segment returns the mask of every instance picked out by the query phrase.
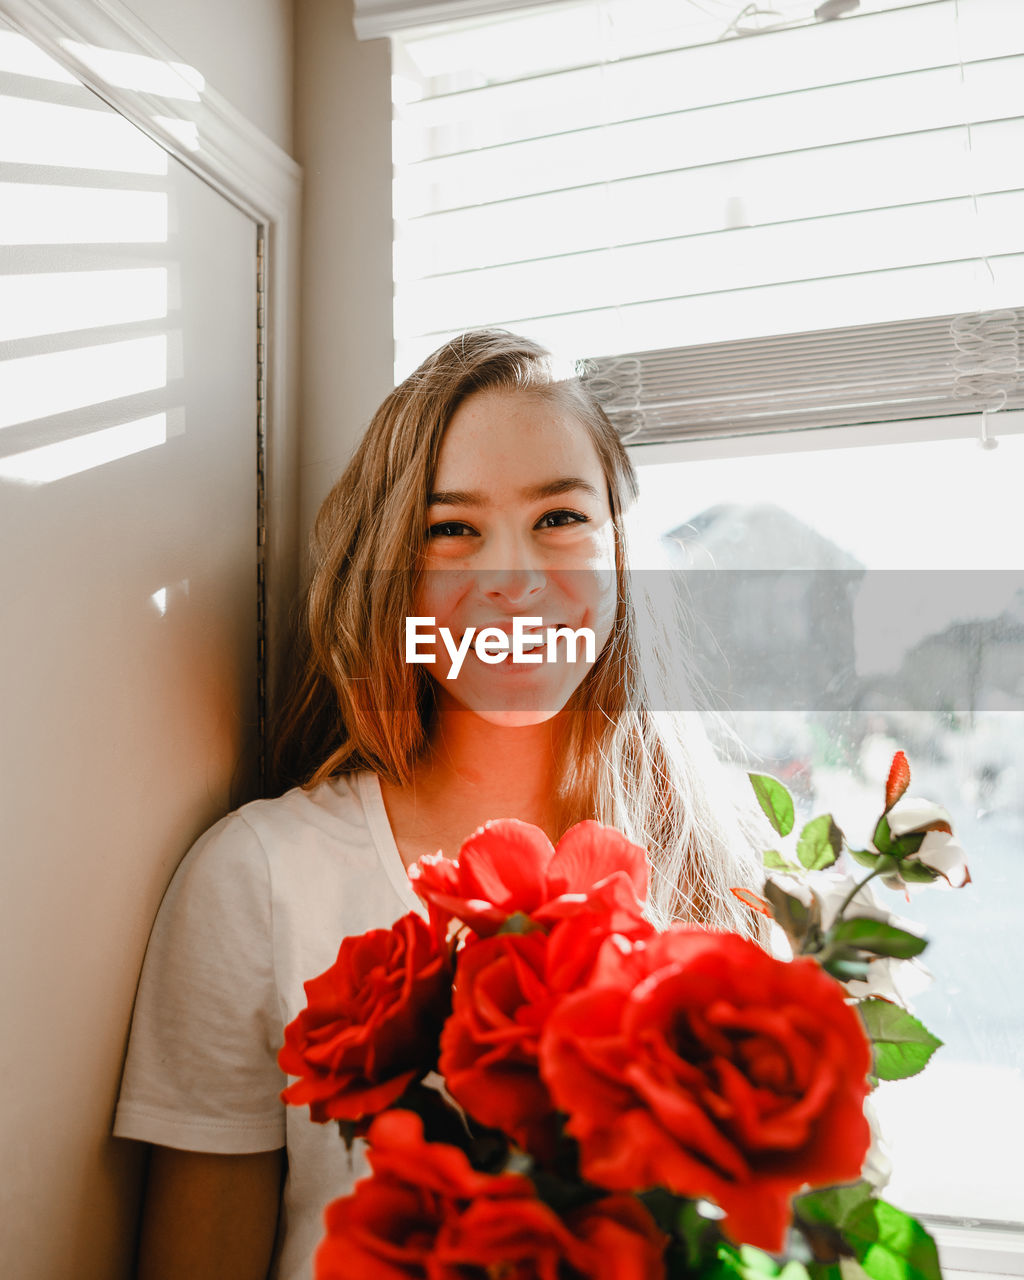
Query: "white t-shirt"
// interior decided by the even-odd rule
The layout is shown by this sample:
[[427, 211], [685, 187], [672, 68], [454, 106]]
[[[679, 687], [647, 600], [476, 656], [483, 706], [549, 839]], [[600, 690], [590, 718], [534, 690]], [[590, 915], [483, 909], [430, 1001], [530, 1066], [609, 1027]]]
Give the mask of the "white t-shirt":
[[288, 1169], [271, 1277], [275, 1280], [310, 1280], [312, 1254], [323, 1235], [323, 1209], [328, 1201], [346, 1193], [366, 1169], [359, 1142], [350, 1160], [335, 1124], [314, 1124], [307, 1108], [285, 1106], [278, 1096], [288, 1081], [275, 1062], [285, 1027], [306, 1006], [303, 984], [333, 964], [343, 937], [388, 926], [412, 909], [427, 914], [411, 888], [388, 821], [377, 775], [365, 772], [332, 779], [307, 793], [297, 788], [276, 799], [251, 802], [220, 821], [195, 843], [176, 871], [162, 903], [150, 939], [139, 986], [113, 1134], [181, 1149], [220, 1153], [248, 1153], [287, 1147]]

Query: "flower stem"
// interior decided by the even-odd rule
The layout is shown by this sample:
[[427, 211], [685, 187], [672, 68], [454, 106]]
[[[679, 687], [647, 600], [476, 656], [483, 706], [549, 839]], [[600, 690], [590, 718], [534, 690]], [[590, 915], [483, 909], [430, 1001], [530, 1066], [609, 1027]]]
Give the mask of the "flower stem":
[[862, 881], [856, 884], [843, 901], [835, 915], [834, 922], [842, 919], [847, 908], [860, 890], [878, 875], [886, 873], [892, 870], [891, 860], [882, 855], [875, 867]]

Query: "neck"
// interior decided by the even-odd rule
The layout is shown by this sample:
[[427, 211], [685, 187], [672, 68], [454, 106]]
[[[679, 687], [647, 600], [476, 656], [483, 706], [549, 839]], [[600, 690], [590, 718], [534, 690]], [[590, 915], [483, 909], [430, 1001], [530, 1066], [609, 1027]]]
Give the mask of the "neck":
[[429, 752], [417, 768], [416, 791], [425, 797], [441, 797], [452, 812], [462, 812], [475, 826], [491, 818], [514, 817], [541, 826], [553, 840], [561, 836], [559, 807], [555, 792], [564, 719], [561, 715], [539, 724], [513, 727], [491, 724], [468, 710], [441, 702]]

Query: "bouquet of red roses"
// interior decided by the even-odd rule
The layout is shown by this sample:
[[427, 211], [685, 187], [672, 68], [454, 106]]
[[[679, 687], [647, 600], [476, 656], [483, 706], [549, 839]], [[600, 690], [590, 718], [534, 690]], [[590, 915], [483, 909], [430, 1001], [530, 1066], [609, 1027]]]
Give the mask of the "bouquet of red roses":
[[[646, 854], [613, 829], [581, 822], [553, 847], [539, 829], [511, 819], [488, 823], [464, 842], [457, 860], [425, 856], [408, 873], [430, 911], [343, 941], [335, 965], [306, 984], [307, 1008], [287, 1027], [279, 1065], [297, 1079], [281, 1095], [292, 1105], [309, 1105], [314, 1121], [336, 1120], [346, 1141], [365, 1136], [372, 1175], [326, 1208], [327, 1233], [315, 1256], [316, 1280], [366, 1276], [528, 1280], [647, 1280], [685, 1276], [850, 1280], [851, 1264], [876, 1280], [926, 1280], [940, 1276], [934, 1243], [919, 1223], [878, 1197], [863, 1172], [873, 1139], [864, 1100], [878, 1080], [915, 1074], [939, 1044], [886, 988], [892, 965], [920, 954], [925, 939], [893, 922], [872, 897], [868, 881], [967, 880], [945, 811], [899, 801], [910, 779], [904, 756], [897, 753], [871, 848], [850, 851], [830, 814], [804, 825], [792, 863], [773, 850], [765, 897], [734, 890], [751, 908], [773, 915], [788, 935], [795, 958], [784, 962], [739, 936], [680, 924], [658, 933], [644, 916]], [[756, 795], [778, 834], [787, 836], [794, 826], [792, 799], [776, 779], [752, 774]], [[840, 853], [870, 868], [860, 883], [833, 870]]]

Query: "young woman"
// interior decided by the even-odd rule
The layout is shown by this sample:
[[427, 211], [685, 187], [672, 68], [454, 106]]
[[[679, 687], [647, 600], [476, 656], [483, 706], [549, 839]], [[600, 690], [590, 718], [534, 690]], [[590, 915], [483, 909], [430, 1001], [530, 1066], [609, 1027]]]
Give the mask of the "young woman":
[[[305, 1006], [303, 983], [332, 964], [342, 936], [386, 926], [418, 904], [405, 868], [426, 852], [456, 856], [463, 838], [488, 819], [511, 816], [539, 825], [554, 843], [571, 824], [588, 817], [617, 827], [650, 852], [650, 911], [657, 924], [680, 918], [754, 934], [758, 926], [728, 889], [758, 883], [756, 862], [714, 780], [719, 771], [696, 716], [672, 711], [664, 677], [678, 676], [631, 590], [624, 518], [638, 491], [633, 468], [614, 429], [581, 381], [554, 377], [547, 351], [530, 341], [494, 330], [468, 333], [438, 351], [388, 396], [316, 520], [301, 661], [278, 739], [278, 770], [285, 794], [244, 806], [204, 835], [183, 860], [162, 904], [145, 959], [114, 1132], [154, 1144], [146, 1194], [139, 1274], [143, 1279], [308, 1280], [325, 1202], [347, 1190], [356, 1174], [336, 1131], [279, 1102], [286, 1081], [275, 1062], [285, 1026]], [[593, 660], [559, 650], [538, 662], [489, 661], [470, 646], [456, 676], [440, 642], [432, 665], [405, 660], [408, 618], [428, 619], [461, 647], [470, 629], [491, 626], [510, 637], [519, 618], [540, 618], [531, 631], [560, 627], [594, 632]]]

